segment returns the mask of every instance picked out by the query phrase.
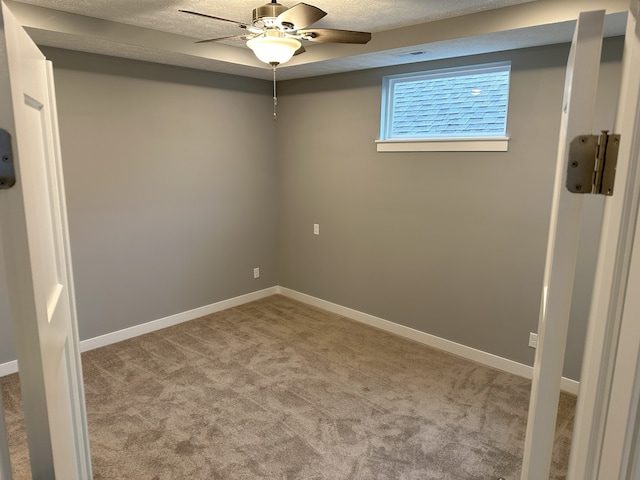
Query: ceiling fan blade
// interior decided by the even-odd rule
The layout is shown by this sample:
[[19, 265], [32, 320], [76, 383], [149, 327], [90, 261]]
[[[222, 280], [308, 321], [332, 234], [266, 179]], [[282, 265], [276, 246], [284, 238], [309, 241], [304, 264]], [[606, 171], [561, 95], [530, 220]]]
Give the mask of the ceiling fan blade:
[[316, 22], [328, 14], [317, 7], [303, 3], [299, 3], [288, 9], [282, 13], [277, 17], [277, 22], [282, 25], [291, 25], [296, 30], [307, 27]]
[[232, 39], [246, 39], [247, 35], [235, 35], [233, 36], [219, 37], [217, 38], [207, 39], [194, 42], [199, 44], [204, 43], [213, 42]]
[[330, 29], [308, 29], [306, 30], [298, 30], [297, 34], [302, 36], [305, 39], [313, 42], [326, 43], [340, 43], [361, 44], [365, 44], [369, 42], [371, 38], [371, 33], [354, 31]]
[[305, 46], [301, 46], [298, 50], [295, 51], [293, 55], [295, 56], [301, 54], [305, 52], [307, 50], [303, 47]]
[[184, 10], [180, 9], [179, 12], [186, 13], [203, 17], [221, 21], [232, 23], [240, 27], [245, 29], [249, 27], [249, 25], [245, 24], [245, 23], [227, 19], [206, 14], [198, 12], [188, 10]]

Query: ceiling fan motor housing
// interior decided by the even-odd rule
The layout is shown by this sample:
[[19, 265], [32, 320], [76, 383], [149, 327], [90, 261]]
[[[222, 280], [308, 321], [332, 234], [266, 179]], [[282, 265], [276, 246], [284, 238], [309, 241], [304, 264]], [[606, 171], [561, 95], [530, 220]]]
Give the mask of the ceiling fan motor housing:
[[276, 18], [282, 13], [288, 9], [288, 8], [276, 2], [272, 2], [253, 9], [253, 24], [257, 26], [272, 27], [276, 25]]

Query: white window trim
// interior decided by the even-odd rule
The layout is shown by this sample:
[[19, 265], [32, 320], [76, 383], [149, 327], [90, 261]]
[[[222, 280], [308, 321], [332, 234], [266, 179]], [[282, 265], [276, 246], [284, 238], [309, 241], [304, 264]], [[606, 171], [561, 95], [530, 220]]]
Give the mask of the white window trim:
[[457, 151], [476, 152], [504, 152], [508, 151], [508, 137], [492, 137], [490, 138], [464, 138], [436, 139], [426, 140], [422, 139], [404, 140], [376, 140], [377, 148], [377, 152], [453, 152]]
[[492, 151], [503, 152], [508, 150], [508, 136], [489, 136], [474, 138], [451, 137], [425, 138], [408, 139], [404, 138], [386, 138], [391, 128], [391, 119], [388, 115], [393, 102], [393, 95], [388, 95], [393, 89], [396, 82], [423, 77], [443, 77], [454, 76], [459, 73], [472, 71], [479, 72], [485, 72], [511, 70], [511, 62], [506, 61], [486, 64], [482, 64], [441, 69], [423, 72], [414, 72], [383, 77], [382, 101], [380, 133], [380, 139], [376, 140], [378, 152], [418, 152], [441, 151]]

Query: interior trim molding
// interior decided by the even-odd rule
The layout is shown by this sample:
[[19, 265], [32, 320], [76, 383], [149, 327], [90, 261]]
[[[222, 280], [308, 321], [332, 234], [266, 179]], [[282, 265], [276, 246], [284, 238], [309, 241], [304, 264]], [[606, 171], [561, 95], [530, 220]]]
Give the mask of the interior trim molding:
[[[268, 288], [218, 302], [177, 314], [92, 338], [80, 342], [80, 351], [84, 352], [115, 343], [191, 320], [273, 295], [280, 294], [299, 301], [343, 316], [438, 349], [508, 373], [529, 379], [533, 378], [533, 367], [529, 366], [454, 342], [362, 312], [346, 307], [281, 286], [274, 286]], [[561, 390], [574, 395], [578, 394], [579, 382], [563, 377], [561, 381]], [[0, 364], [0, 377], [18, 372], [17, 360]]]
[[273, 295], [277, 293], [277, 288], [275, 286], [228, 299], [149, 322], [113, 332], [89, 339], [80, 341], [80, 351], [84, 352], [115, 343], [191, 320], [257, 300]]
[[[79, 345], [81, 353], [115, 343], [191, 320], [220, 311], [267, 297], [278, 293], [276, 285], [265, 289], [235, 297], [180, 313], [127, 328], [82, 341], [81, 340]], [[0, 376], [4, 376], [18, 372], [18, 365], [16, 360], [0, 364]]]
[[479, 139], [448, 139], [412, 140], [376, 140], [377, 148], [377, 152], [452, 152], [456, 151], [469, 152], [504, 152], [508, 151], [508, 147], [509, 137], [503, 138]]
[[11, 374], [16, 373], [18, 370], [17, 360], [13, 360], [8, 362], [0, 364], [0, 377], [2, 377]]
[[[288, 288], [279, 286], [277, 289], [278, 293], [301, 302], [344, 316], [351, 319], [395, 334], [452, 354], [471, 360], [502, 371], [532, 380], [533, 376], [533, 367], [526, 365], [454, 342], [362, 312], [317, 298]], [[579, 382], [562, 376], [561, 383], [561, 390], [577, 396], [579, 388]]]

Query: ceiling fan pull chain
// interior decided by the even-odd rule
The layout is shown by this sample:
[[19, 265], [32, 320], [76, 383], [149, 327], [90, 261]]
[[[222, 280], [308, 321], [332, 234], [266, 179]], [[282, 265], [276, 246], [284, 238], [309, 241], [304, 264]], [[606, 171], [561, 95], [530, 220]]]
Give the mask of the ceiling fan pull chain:
[[273, 65], [273, 114], [274, 122], [277, 118], [277, 115], [276, 110], [277, 106], [277, 102], [276, 81], [276, 65]]

